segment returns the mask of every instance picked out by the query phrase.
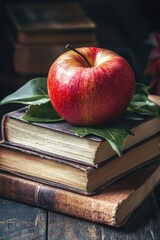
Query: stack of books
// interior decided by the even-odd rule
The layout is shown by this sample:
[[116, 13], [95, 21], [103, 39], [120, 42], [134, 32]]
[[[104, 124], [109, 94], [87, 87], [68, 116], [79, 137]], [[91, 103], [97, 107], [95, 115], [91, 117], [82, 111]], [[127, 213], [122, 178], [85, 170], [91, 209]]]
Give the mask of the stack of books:
[[98, 41], [96, 35], [96, 25], [94, 21], [88, 17], [85, 11], [79, 3], [68, 2], [66, 3], [38, 4], [6, 4], [5, 25], [4, 27], [9, 50], [12, 52], [12, 60], [14, 69], [17, 73], [29, 75], [32, 74], [46, 74], [52, 62], [61, 54], [65, 51], [65, 46], [69, 43], [73, 45], [73, 47], [92, 46], [98, 46]]
[[96, 136], [79, 137], [72, 131], [73, 125], [64, 121], [56, 123], [31, 123], [22, 119], [22, 117], [27, 107], [5, 114], [2, 120], [2, 140], [0, 146], [0, 196], [30, 204], [96, 222], [116, 226], [120, 226], [124, 224], [132, 213], [144, 200], [160, 181], [160, 135], [160, 118], [148, 117], [143, 120], [130, 123], [130, 129], [134, 134], [134, 136], [128, 136], [125, 143], [123, 155], [119, 158], [107, 141]]

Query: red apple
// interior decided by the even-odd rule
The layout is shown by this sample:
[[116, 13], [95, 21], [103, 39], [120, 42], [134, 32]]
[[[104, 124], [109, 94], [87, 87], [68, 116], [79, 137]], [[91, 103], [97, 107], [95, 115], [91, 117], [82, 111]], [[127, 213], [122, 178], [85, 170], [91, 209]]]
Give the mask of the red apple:
[[85, 47], [81, 48], [77, 48], [76, 51], [70, 50], [59, 56], [51, 66], [48, 73], [48, 91], [51, 102], [57, 113], [67, 121], [73, 124], [83, 126], [94, 126], [103, 125], [109, 122], [114, 121], [120, 118], [128, 106], [134, 93], [135, 83], [135, 79], [133, 71], [130, 65], [125, 59], [114, 52], [106, 49], [93, 47]]

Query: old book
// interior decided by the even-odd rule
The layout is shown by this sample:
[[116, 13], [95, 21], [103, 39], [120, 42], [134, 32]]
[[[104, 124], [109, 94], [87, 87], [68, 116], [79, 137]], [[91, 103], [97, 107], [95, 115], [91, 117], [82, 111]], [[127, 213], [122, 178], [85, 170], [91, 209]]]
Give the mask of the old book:
[[[21, 44], [15, 41], [15, 40], [7, 28], [5, 28], [6, 42], [6, 48], [8, 51], [8, 55], [11, 60], [14, 71], [22, 75], [26, 75], [39, 74], [46, 75], [51, 65], [60, 55], [66, 51], [65, 47], [68, 42], [64, 40], [64, 42], [51, 43], [39, 44], [33, 43], [35, 44]], [[73, 39], [71, 39], [70, 42], [75, 48], [79, 47], [90, 46], [97, 46], [99, 42], [91, 41], [87, 41], [87, 38], [85, 41], [81, 41], [73, 42]]]
[[[51, 156], [53, 155], [73, 162], [77, 161], [82, 163], [95, 166], [113, 157], [117, 157], [116, 153], [111, 147], [109, 143], [101, 138], [91, 136], [82, 138], [76, 135], [72, 130], [74, 126], [66, 122], [52, 123], [47, 124], [41, 123], [30, 123], [21, 119], [26, 110], [26, 108], [24, 108], [8, 113], [3, 116], [2, 123], [2, 132], [3, 140], [12, 144], [13, 145], [18, 146], [43, 153]], [[129, 149], [129, 148], [154, 135], [160, 131], [160, 118], [148, 118], [143, 121], [137, 121], [129, 122], [130, 128], [134, 135], [135, 136], [128, 136], [125, 142], [124, 150]]]
[[6, 4], [6, 20], [7, 24], [6, 26], [14, 37], [15, 41], [22, 44], [49, 44], [69, 42], [94, 42], [96, 39], [96, 24], [92, 19], [88, 17], [85, 11], [79, 3], [73, 2], [62, 3], [42, 4]]
[[98, 46], [98, 41], [96, 35], [96, 25], [93, 20], [88, 17], [80, 3], [68, 2], [67, 3], [33, 4], [6, 4], [6, 16], [4, 28], [5, 43], [15, 72], [22, 75], [28, 75], [39, 74], [46, 75], [52, 62], [61, 54], [65, 51], [65, 47], [68, 42], [75, 47], [92, 46]]
[[[31, 151], [25, 148], [16, 147], [12, 145], [5, 142], [1, 142], [0, 149], [0, 169], [31, 179], [51, 185], [72, 190], [72, 191], [81, 193], [85, 195], [92, 195], [99, 191], [105, 186], [112, 183], [113, 181], [134, 170], [139, 167], [146, 165], [155, 161], [159, 160], [160, 154], [160, 150], [159, 146], [160, 136], [156, 135], [148, 140], [133, 148], [128, 151], [121, 157], [114, 158], [107, 161], [98, 167], [93, 167], [66, 160], [62, 158], [54, 157], [54, 155], [50, 156], [45, 155], [42, 153]], [[74, 147], [70, 148], [71, 152]]]
[[54, 211], [99, 223], [118, 227], [124, 225], [133, 213], [142, 203], [160, 182], [160, 163], [158, 162], [142, 168], [114, 183], [99, 193], [93, 196], [85, 196], [58, 188], [53, 187], [13, 175], [7, 172], [0, 171], [0, 196], [5, 198], [14, 200], [46, 209]]

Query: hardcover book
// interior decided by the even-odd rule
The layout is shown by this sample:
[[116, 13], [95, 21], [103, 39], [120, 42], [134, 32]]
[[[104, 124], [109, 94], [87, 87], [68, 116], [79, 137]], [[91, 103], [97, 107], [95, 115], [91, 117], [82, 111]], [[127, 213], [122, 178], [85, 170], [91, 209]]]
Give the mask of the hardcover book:
[[70, 41], [79, 42], [94, 42], [96, 39], [96, 35], [95, 31], [96, 29], [96, 25], [94, 21], [88, 17], [86, 13], [82, 7], [79, 3], [71, 2], [66, 3], [39, 4], [6, 4], [6, 11], [8, 26], [17, 43], [27, 44], [58, 43], [62, 43]]
[[[82, 163], [86, 165], [96, 166], [113, 157], [117, 157], [115, 152], [107, 141], [99, 137], [90, 136], [88, 137], [80, 137], [75, 134], [72, 130], [74, 126], [66, 122], [50, 123], [34, 123], [28, 122], [22, 119], [22, 117], [25, 112], [27, 108], [22, 108], [15, 111], [6, 114], [3, 117], [1, 125], [2, 125], [2, 136], [4, 141], [12, 144], [13, 145], [39, 152], [51, 156], [53, 155], [70, 161]], [[134, 133], [134, 136], [128, 136], [125, 141], [124, 152], [131, 147], [136, 145], [160, 132], [160, 119], [158, 118], [149, 117], [142, 121], [133, 121], [128, 122], [130, 130]]]
[[8, 50], [9, 56], [12, 61], [14, 70], [18, 73], [27, 75], [38, 74], [46, 75], [52, 62], [61, 54], [63, 53], [68, 42], [75, 47], [92, 46], [98, 46], [98, 42], [96, 34], [96, 25], [93, 20], [89, 18], [80, 3], [68, 2], [66, 3], [36, 4], [6, 4], [6, 16], [4, 29], [6, 42], [6, 47]]
[[6, 198], [32, 205], [53, 211], [54, 211], [99, 223], [118, 227], [124, 225], [133, 213], [142, 203], [160, 182], [160, 163], [158, 162], [140, 169], [114, 183], [99, 193], [93, 196], [86, 196], [75, 193], [33, 181], [2, 171], [0, 173], [0, 196]]
[[[23, 148], [17, 147], [6, 142], [2, 142], [0, 146], [0, 169], [40, 182], [66, 189], [69, 189], [75, 192], [78, 192], [85, 195], [92, 195], [96, 193], [106, 186], [110, 184], [124, 175], [128, 174], [136, 169], [153, 162], [159, 160], [160, 156], [160, 152], [159, 143], [160, 139], [159, 135], [155, 135], [155, 136], [140, 144], [126, 152], [122, 157], [113, 158], [103, 163], [97, 167], [89, 166], [76, 162], [70, 161], [54, 156], [55, 155], [49, 156], [41, 152], [36, 152]], [[71, 152], [74, 147], [70, 148]]]
[[[14, 71], [20, 74], [25, 75], [39, 74], [46, 75], [48, 72], [49, 68], [53, 62], [54, 61], [65, 51], [65, 47], [68, 42], [69, 41], [65, 41], [65, 37], [63, 43], [59, 42], [55, 43], [31, 44], [21, 44], [15, 41], [15, 40], [7, 28], [5, 28], [6, 40], [6, 47], [8, 50], [8, 54], [9, 58], [11, 58]], [[85, 41], [74, 42], [72, 37], [71, 41], [70, 42], [75, 48], [79, 47], [90, 46], [98, 46], [98, 42], [92, 41], [87, 42], [87, 38]]]

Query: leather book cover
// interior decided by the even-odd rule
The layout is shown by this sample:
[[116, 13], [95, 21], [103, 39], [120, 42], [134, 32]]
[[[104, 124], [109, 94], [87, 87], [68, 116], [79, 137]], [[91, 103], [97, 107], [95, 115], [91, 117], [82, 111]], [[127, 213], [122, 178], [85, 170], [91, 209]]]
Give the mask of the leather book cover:
[[140, 169], [107, 187], [100, 192], [93, 196], [86, 196], [76, 193], [33, 181], [21, 177], [15, 176], [10, 173], [2, 171], [0, 173], [0, 196], [6, 198], [50, 210], [80, 218], [99, 223], [118, 227], [124, 225], [133, 213], [142, 203], [160, 182], [160, 163], [158, 162]]

